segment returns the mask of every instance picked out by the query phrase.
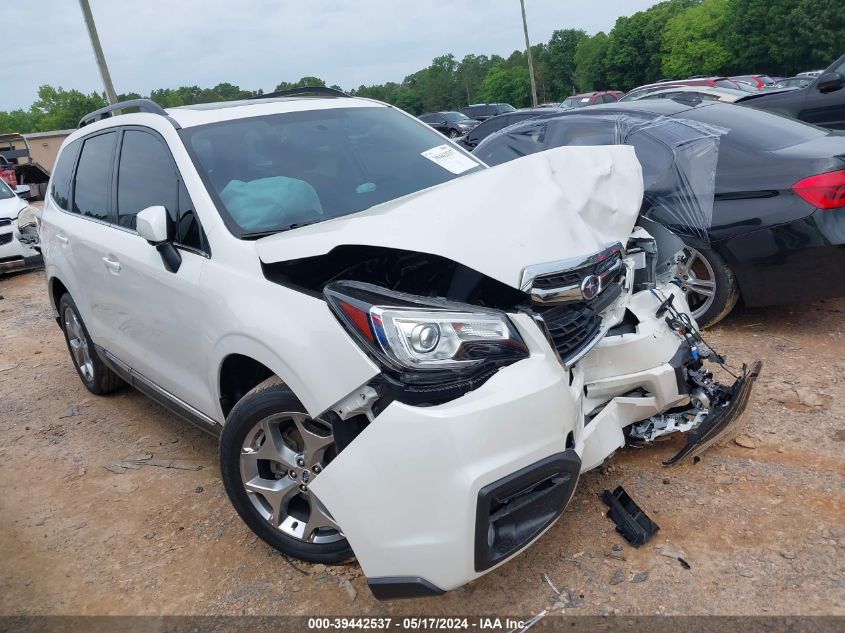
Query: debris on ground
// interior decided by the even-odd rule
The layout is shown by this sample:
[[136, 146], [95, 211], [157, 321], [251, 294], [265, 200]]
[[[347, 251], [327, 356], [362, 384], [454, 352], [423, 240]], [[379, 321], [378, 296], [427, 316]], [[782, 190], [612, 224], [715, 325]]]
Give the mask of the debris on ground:
[[339, 578], [339, 586], [344, 589], [351, 602], [355, 601], [357, 597], [357, 591], [354, 586], [349, 579], [344, 576]]
[[[138, 470], [143, 466], [150, 466], [182, 470], [197, 471], [203, 469], [202, 465], [176, 460], [154, 459], [152, 454], [146, 453], [142, 453], [108, 463], [104, 467], [108, 470], [118, 474], [122, 474], [128, 469]], [[201, 489], [196, 491], [201, 493]]]
[[561, 595], [561, 591], [557, 588], [551, 580], [549, 576], [545, 572], [541, 574], [542, 579], [550, 586], [555, 593], [559, 596]]
[[59, 419], [67, 418], [72, 417], [78, 415], [80, 411], [80, 407], [76, 404], [72, 404], [61, 414], [59, 415]]
[[757, 439], [745, 434], [739, 435], [734, 439], [734, 443], [739, 446], [750, 449], [755, 449], [759, 447], [761, 443]]
[[618, 486], [612, 493], [608, 489], [603, 492], [601, 498], [609, 508], [607, 515], [616, 525], [617, 531], [630, 543], [636, 547], [643, 545], [659, 530], [659, 526], [650, 519], [625, 491], [622, 486]]
[[793, 386], [793, 390], [796, 394], [800, 403], [807, 407], [822, 407], [825, 403], [822, 397], [817, 393], [803, 386]]
[[647, 571], [633, 572], [630, 582], [633, 583], [639, 583], [643, 582], [647, 580], [649, 575]]

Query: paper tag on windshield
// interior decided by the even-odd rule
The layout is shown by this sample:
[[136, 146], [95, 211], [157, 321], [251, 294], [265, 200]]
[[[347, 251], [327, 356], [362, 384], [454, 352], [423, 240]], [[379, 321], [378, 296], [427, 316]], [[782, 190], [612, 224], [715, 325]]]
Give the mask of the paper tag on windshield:
[[478, 166], [478, 163], [463, 154], [456, 149], [448, 145], [444, 144], [422, 152], [421, 155], [454, 174], [460, 174], [468, 170]]

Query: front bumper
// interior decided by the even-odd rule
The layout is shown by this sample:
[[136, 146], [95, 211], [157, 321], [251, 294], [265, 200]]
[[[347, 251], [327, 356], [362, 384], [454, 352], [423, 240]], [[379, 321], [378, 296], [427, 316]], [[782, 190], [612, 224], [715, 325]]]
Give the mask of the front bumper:
[[[310, 487], [340, 523], [377, 597], [429, 595], [459, 587], [508, 560], [539, 537], [561, 513], [574, 490], [579, 472], [597, 466], [625, 442], [622, 428], [664, 410], [688, 397], [675, 369], [682, 342], [654, 312], [660, 303], [648, 292], [630, 295], [626, 307], [640, 320], [635, 333], [605, 337], [572, 370], [566, 370], [536, 323], [525, 314], [511, 317], [531, 352], [529, 358], [503, 368], [480, 387], [451, 402], [423, 408], [392, 402], [324, 470]], [[505, 517], [496, 513], [502, 506], [484, 500], [503, 496], [526, 502], [526, 512], [494, 525], [495, 538], [488, 543], [489, 525]], [[681, 291], [669, 286], [663, 291], [676, 293], [676, 306], [686, 306]], [[543, 471], [543, 463], [558, 463], [558, 473]], [[639, 397], [624, 396], [640, 387], [646, 395]], [[513, 490], [501, 487], [514, 478], [518, 480]], [[554, 494], [528, 497], [554, 487]]]

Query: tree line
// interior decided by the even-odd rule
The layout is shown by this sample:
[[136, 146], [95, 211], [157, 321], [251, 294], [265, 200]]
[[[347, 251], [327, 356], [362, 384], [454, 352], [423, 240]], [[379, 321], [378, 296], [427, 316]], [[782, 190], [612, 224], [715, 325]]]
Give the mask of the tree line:
[[[635, 14], [618, 18], [612, 30], [589, 35], [581, 29], [561, 29], [554, 31], [549, 41], [531, 46], [539, 102], [557, 102], [574, 93], [608, 89], [625, 90], [663, 78], [683, 78], [695, 75], [725, 75], [755, 73], [789, 76], [801, 71], [824, 68], [845, 51], [845, 12], [841, 0], [666, 0]], [[469, 54], [459, 61], [452, 53], [436, 57], [430, 65], [396, 82], [359, 86], [348, 93], [391, 103], [416, 115], [424, 111], [453, 110], [474, 102], [505, 102], [521, 108], [532, 104], [526, 52], [516, 50], [508, 56]], [[107, 104], [103, 95], [47, 86], [40, 86], [37, 99], [30, 108], [0, 113], [0, 131], [46, 131], [75, 127], [83, 115]], [[226, 82], [210, 88], [191, 86], [153, 90], [148, 97], [165, 107], [262, 96], [262, 90], [248, 90]], [[296, 82], [280, 82], [273, 91], [302, 86], [327, 85], [319, 77], [304, 77]], [[121, 100], [142, 97], [137, 93], [120, 94]]]

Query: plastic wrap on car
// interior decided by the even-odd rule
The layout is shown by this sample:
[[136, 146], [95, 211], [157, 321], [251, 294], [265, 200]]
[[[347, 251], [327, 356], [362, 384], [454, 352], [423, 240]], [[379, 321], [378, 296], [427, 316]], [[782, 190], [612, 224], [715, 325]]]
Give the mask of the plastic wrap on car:
[[705, 244], [709, 242], [709, 232], [712, 222], [716, 170], [720, 138], [728, 130], [686, 119], [671, 117], [648, 118], [635, 115], [609, 113], [569, 115], [521, 122], [494, 133], [482, 141], [472, 153], [490, 165], [497, 165], [517, 158], [562, 146], [623, 144], [633, 146], [642, 167], [644, 184], [644, 199], [640, 215], [660, 222], [680, 233], [694, 236]]

